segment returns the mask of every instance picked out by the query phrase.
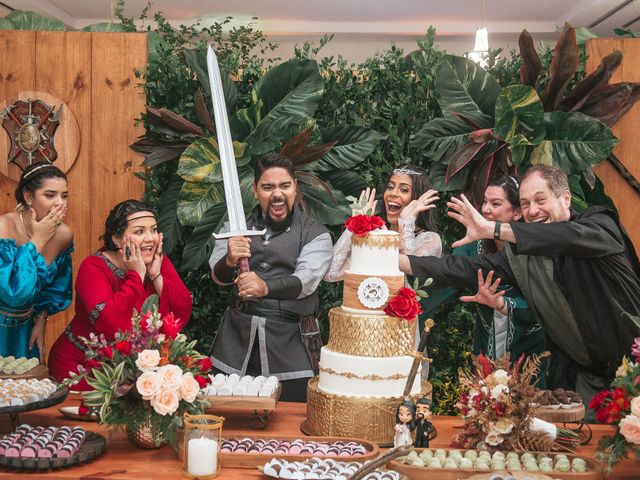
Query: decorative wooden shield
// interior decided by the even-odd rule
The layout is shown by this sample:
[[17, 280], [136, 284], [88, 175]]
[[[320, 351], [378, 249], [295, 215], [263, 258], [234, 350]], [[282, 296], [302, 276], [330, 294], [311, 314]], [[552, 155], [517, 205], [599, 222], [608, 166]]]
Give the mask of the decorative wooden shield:
[[68, 171], [74, 163], [80, 149], [80, 132], [77, 120], [67, 105], [55, 96], [44, 92], [24, 91], [7, 98], [0, 105], [0, 120], [6, 133], [0, 132], [0, 173], [18, 182], [22, 171], [32, 163], [45, 160], [53, 163], [64, 172]]

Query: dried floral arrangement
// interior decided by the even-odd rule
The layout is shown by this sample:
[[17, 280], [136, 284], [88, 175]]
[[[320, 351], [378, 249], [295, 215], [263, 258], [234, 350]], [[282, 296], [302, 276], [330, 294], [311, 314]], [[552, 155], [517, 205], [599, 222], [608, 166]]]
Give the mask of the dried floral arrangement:
[[575, 452], [579, 444], [579, 437], [574, 432], [535, 418], [533, 403], [537, 391], [534, 382], [543, 358], [548, 356], [548, 352], [538, 355], [522, 356], [511, 365], [508, 355], [497, 360], [492, 360], [482, 354], [473, 358], [475, 372], [459, 371], [460, 383], [466, 388], [456, 406], [464, 421], [463, 430], [453, 438], [452, 446], [457, 448], [520, 451], [544, 451], [563, 450]]

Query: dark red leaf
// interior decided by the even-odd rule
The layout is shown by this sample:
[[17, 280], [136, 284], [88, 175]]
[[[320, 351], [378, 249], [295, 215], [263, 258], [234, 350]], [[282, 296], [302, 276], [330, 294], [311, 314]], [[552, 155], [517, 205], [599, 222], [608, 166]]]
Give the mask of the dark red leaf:
[[529, 32], [525, 29], [520, 34], [518, 43], [523, 64], [520, 70], [520, 79], [523, 84], [534, 88], [541, 69], [541, 62], [537, 52], [534, 46], [533, 40]]
[[479, 130], [482, 128], [478, 125], [471, 119], [462, 114], [455, 112], [451, 111], [448, 113], [450, 113], [458, 118], [473, 129], [474, 130]]
[[327, 153], [339, 142], [335, 141], [329, 143], [323, 144], [317, 144], [305, 149], [297, 155], [289, 158], [292, 162], [295, 168], [296, 167], [309, 164], [317, 160], [323, 156]]
[[285, 144], [282, 147], [279, 154], [291, 160], [295, 157], [299, 155], [304, 149], [309, 139], [313, 129], [313, 127], [309, 127], [291, 139]]
[[478, 143], [485, 143], [491, 140], [496, 138], [493, 134], [493, 129], [486, 129], [476, 130], [471, 133], [471, 138], [473, 142]]
[[179, 144], [173, 144], [169, 146], [161, 146], [156, 148], [145, 156], [144, 160], [140, 165], [144, 167], [152, 168], [180, 157], [189, 144], [185, 143], [181, 143]]
[[457, 173], [466, 167], [474, 158], [486, 143], [481, 143], [471, 142], [456, 151], [449, 163], [447, 169], [445, 176], [445, 184], [448, 184], [449, 180]]
[[558, 109], [562, 111], [573, 111], [577, 110], [584, 104], [595, 89], [608, 83], [613, 73], [619, 66], [622, 60], [622, 52], [618, 50], [604, 57], [596, 70], [579, 82], [570, 94], [558, 105]]
[[205, 101], [204, 96], [201, 89], [198, 89], [195, 95], [195, 109], [196, 115], [198, 119], [206, 129], [208, 129], [212, 134], [215, 130], [215, 128], [210, 114]]
[[306, 171], [297, 171], [296, 174], [298, 180], [311, 186], [319, 188], [325, 191], [331, 198], [333, 202], [337, 204], [337, 200], [330, 186], [326, 184], [323, 180], [314, 174], [310, 172]]
[[636, 102], [640, 100], [640, 82], [635, 82], [631, 84], [632, 90], [629, 96], [622, 107], [613, 115], [608, 119], [607, 126], [613, 126]]
[[626, 110], [622, 111], [630, 98], [635, 86], [628, 82], [622, 82], [610, 85], [603, 85], [595, 90], [579, 110], [582, 113], [595, 118], [610, 126], [614, 124]]
[[564, 29], [559, 38], [555, 46], [553, 59], [550, 66], [550, 80], [542, 99], [545, 111], [552, 111], [556, 109], [569, 83], [578, 69], [579, 57], [579, 50], [577, 44], [575, 31], [569, 24], [565, 24]]
[[197, 135], [204, 136], [204, 131], [199, 126], [179, 115], [167, 109], [163, 108], [159, 110], [162, 121], [168, 126], [179, 132], [187, 133]]

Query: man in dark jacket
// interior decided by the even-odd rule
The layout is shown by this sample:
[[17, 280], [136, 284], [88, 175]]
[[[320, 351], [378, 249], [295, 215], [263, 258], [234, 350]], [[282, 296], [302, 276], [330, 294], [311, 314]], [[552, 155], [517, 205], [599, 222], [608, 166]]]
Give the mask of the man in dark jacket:
[[484, 219], [463, 196], [450, 202], [448, 215], [467, 226], [466, 237], [453, 244], [454, 247], [485, 238], [501, 239], [510, 242], [503, 252], [470, 258], [448, 256], [441, 259], [430, 257], [401, 257], [401, 269], [406, 273], [434, 279], [434, 286], [472, 287], [477, 284], [478, 268], [486, 275], [491, 270], [506, 283], [518, 285], [545, 331], [552, 354], [548, 376], [548, 386], [578, 390], [587, 406], [594, 393], [609, 385], [624, 354], [628, 354], [633, 340], [640, 332], [625, 314], [640, 315], [640, 265], [632, 244], [616, 214], [602, 207], [589, 207], [579, 215], [571, 210], [571, 196], [566, 175], [557, 168], [538, 164], [527, 171], [522, 181], [519, 194], [524, 223], [503, 224]]

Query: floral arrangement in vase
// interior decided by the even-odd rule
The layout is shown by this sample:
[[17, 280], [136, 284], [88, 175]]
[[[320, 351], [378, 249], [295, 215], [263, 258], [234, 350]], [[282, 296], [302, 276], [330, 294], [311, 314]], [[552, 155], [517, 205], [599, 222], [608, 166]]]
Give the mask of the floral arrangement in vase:
[[538, 373], [541, 361], [548, 353], [538, 355], [533, 355], [526, 359], [523, 355], [512, 366], [508, 356], [503, 357], [494, 361], [481, 354], [474, 358], [475, 373], [459, 371], [460, 383], [466, 388], [456, 406], [464, 421], [463, 431], [454, 437], [452, 445], [458, 448], [519, 451], [541, 451], [564, 450], [575, 451], [579, 443], [579, 436], [567, 429], [559, 428], [552, 424], [535, 418], [533, 403], [537, 390], [532, 382]]
[[[596, 417], [599, 422], [616, 425], [616, 433], [612, 436], [601, 438], [596, 457], [606, 463], [609, 474], [613, 469], [615, 465], [626, 458], [631, 452], [640, 459], [640, 337], [636, 337], [631, 349], [631, 358], [624, 357], [610, 388], [595, 395], [591, 401], [589, 407], [596, 412]], [[631, 317], [636, 324], [640, 327], [640, 317]]]
[[[156, 447], [174, 439], [174, 428], [179, 425], [184, 414], [202, 414], [206, 404], [203, 396], [199, 396], [200, 390], [211, 382], [207, 374], [212, 370], [212, 361], [195, 350], [196, 341], [188, 342], [183, 334], [178, 333], [178, 323], [171, 313], [163, 317], [157, 311], [158, 298], [153, 294], [145, 303], [140, 313], [134, 310], [131, 329], [117, 332], [113, 340], [109, 341], [102, 335], [91, 334], [89, 338], [81, 338], [86, 347], [86, 361], [67, 382], [72, 385], [84, 380], [93, 390], [82, 393], [85, 406], [99, 413], [100, 422], [114, 428], [125, 428], [131, 440], [141, 446]], [[140, 437], [147, 437], [146, 441], [140, 441]]]

